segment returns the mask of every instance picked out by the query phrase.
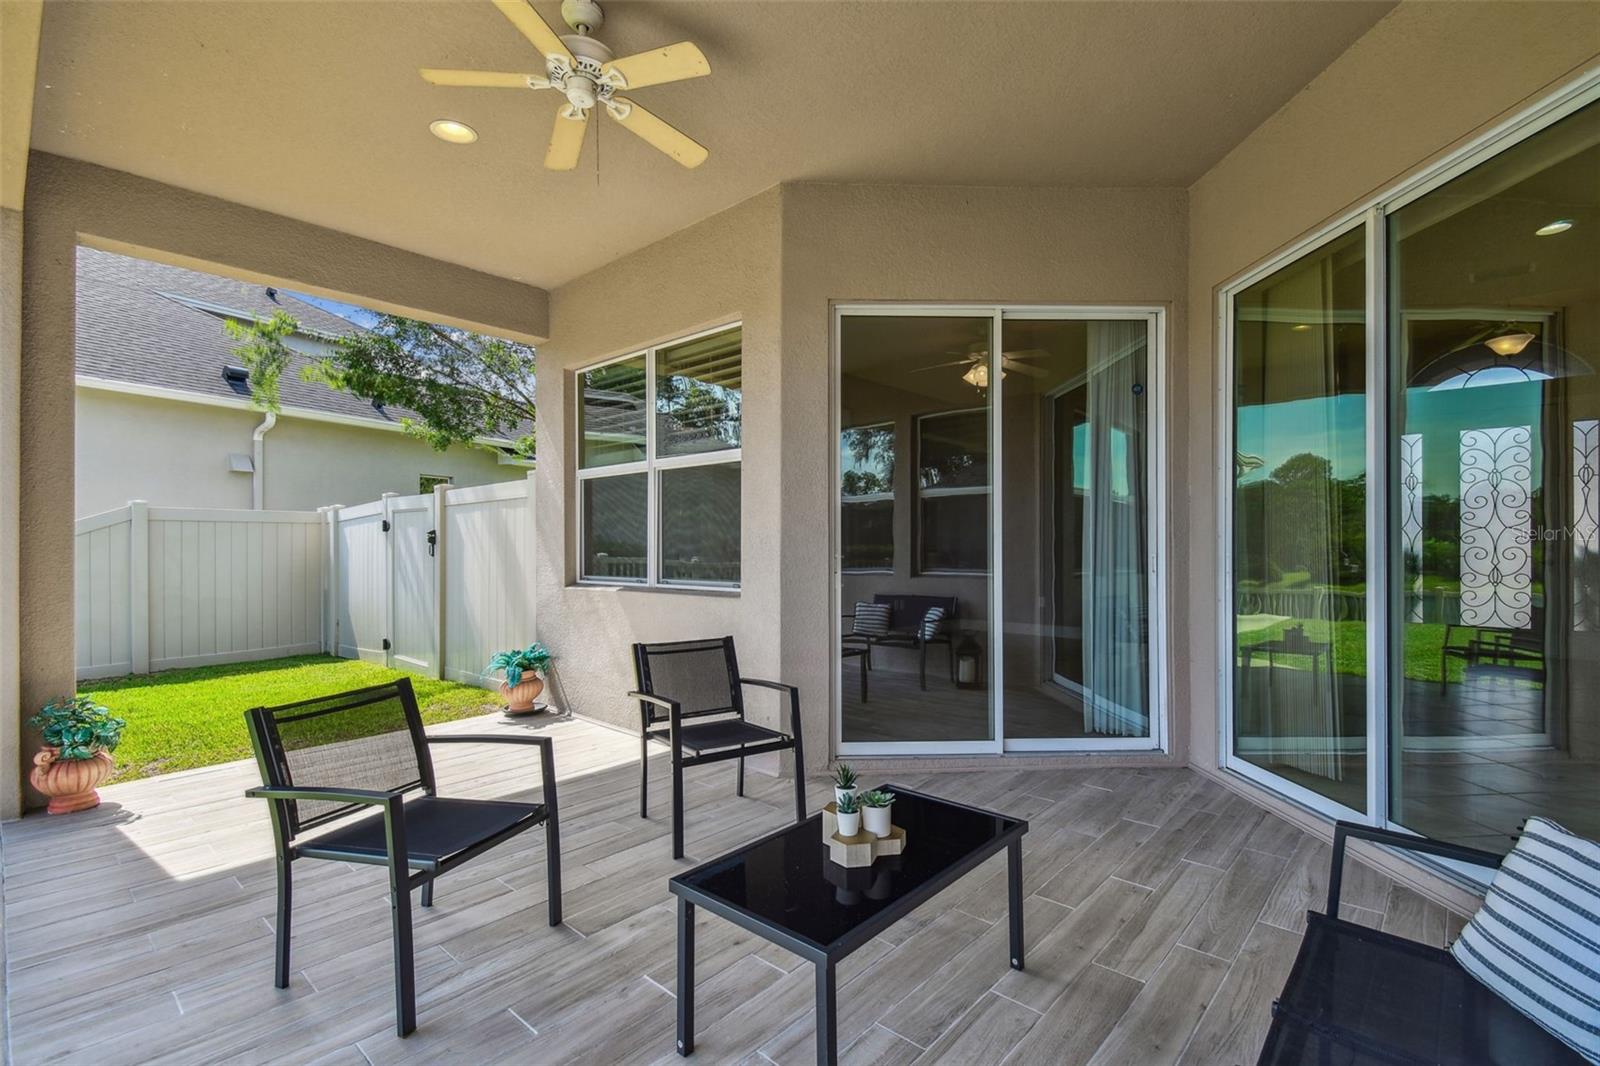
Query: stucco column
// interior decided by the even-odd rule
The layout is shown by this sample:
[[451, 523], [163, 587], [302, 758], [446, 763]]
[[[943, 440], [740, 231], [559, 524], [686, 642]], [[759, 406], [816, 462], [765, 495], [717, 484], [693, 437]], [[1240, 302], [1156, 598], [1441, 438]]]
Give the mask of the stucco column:
[[[0, 667], [19, 660], [19, 565], [18, 542], [20, 504], [21, 308], [23, 224], [21, 211], [0, 208]], [[17, 670], [0, 668], [0, 819], [16, 818], [21, 812], [20, 771], [22, 765], [20, 683]]]
[[[70, 695], [75, 689], [74, 589], [74, 446], [75, 234], [69, 221], [59, 213], [30, 210], [22, 218], [20, 406], [20, 466], [18, 552], [19, 629], [17, 655], [21, 718], [56, 696]], [[35, 738], [22, 736], [21, 766], [26, 768]], [[43, 801], [26, 783], [25, 772], [21, 779], [28, 807]]]

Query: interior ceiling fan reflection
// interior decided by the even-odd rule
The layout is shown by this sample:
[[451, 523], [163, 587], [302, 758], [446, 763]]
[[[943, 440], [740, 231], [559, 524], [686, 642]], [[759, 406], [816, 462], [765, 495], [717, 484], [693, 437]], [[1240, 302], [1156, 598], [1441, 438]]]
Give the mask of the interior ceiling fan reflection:
[[[916, 369], [914, 373], [919, 373], [958, 367], [967, 368], [960, 376], [969, 384], [981, 390], [989, 386], [989, 351], [981, 349], [963, 354], [954, 352], [947, 354], [960, 356], [954, 360]], [[1040, 349], [1001, 352], [1002, 375], [1014, 372], [1038, 378], [1048, 377], [1046, 370], [1027, 364], [1024, 360], [1050, 356], [1050, 352]]]
[[706, 148], [628, 98], [618, 95], [619, 90], [631, 90], [708, 75], [711, 67], [700, 49], [691, 42], [683, 42], [616, 59], [609, 48], [591, 35], [603, 23], [603, 14], [596, 0], [562, 0], [562, 16], [574, 33], [558, 36], [527, 0], [493, 0], [497, 8], [539, 51], [546, 61], [543, 74], [422, 68], [419, 73], [429, 83], [442, 86], [555, 90], [567, 99], [557, 113], [544, 164], [550, 170], [571, 170], [577, 166], [591, 110], [599, 107], [622, 126], [689, 169], [699, 166], [709, 156]]

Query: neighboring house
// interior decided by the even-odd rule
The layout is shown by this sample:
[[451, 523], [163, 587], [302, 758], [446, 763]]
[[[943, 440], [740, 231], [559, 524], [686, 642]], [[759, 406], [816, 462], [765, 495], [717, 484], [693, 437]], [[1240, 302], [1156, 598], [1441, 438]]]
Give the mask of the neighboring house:
[[469, 486], [524, 478], [531, 465], [511, 455], [509, 440], [485, 440], [482, 448], [453, 447], [442, 453], [402, 431], [403, 412], [299, 379], [299, 363], [286, 371], [281, 384], [281, 411], [273, 418], [251, 406], [249, 385], [223, 324], [229, 318], [247, 321], [285, 310], [302, 326], [289, 345], [312, 359], [331, 351], [335, 339], [360, 327], [280, 290], [82, 247], [78, 251], [76, 333], [76, 514], [81, 517], [116, 508], [135, 498], [158, 506], [293, 509], [366, 502], [386, 492], [414, 494], [442, 481]]

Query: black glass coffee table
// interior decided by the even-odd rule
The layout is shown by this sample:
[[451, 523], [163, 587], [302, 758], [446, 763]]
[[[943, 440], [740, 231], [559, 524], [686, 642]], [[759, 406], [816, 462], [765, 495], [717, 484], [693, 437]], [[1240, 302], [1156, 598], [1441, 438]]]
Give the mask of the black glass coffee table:
[[831, 862], [821, 837], [821, 813], [758, 840], [670, 880], [670, 891], [678, 897], [677, 1051], [687, 1057], [694, 1050], [694, 928], [696, 907], [702, 907], [816, 964], [817, 1061], [832, 1065], [837, 1058], [836, 963], [999, 851], [1008, 850], [1010, 966], [1021, 971], [1024, 965], [1021, 848], [1027, 822], [888, 784], [879, 787], [896, 794], [892, 821], [907, 832], [907, 847], [902, 855], [880, 857], [870, 867], [846, 868]]

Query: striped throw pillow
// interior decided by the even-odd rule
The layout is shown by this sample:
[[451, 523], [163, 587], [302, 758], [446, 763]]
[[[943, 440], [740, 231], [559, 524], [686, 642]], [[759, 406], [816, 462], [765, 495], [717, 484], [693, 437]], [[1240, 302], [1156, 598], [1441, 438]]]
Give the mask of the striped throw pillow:
[[853, 634], [872, 637], [881, 637], [887, 635], [889, 629], [891, 610], [889, 605], [865, 602], [856, 602], [853, 623]]
[[943, 606], [934, 606], [929, 608], [925, 614], [920, 627], [920, 636], [923, 641], [930, 641], [939, 634], [942, 628], [946, 612]]
[[1572, 834], [1552, 821], [1538, 817], [1528, 819], [1521, 836], [1492, 881], [1483, 905], [1451, 948], [1452, 955], [1468, 973], [1591, 1062], [1600, 1062], [1600, 844]]

